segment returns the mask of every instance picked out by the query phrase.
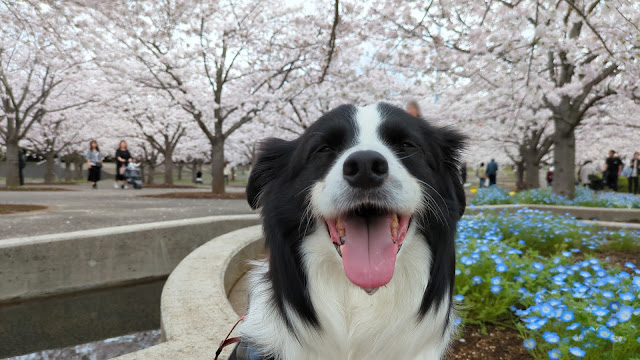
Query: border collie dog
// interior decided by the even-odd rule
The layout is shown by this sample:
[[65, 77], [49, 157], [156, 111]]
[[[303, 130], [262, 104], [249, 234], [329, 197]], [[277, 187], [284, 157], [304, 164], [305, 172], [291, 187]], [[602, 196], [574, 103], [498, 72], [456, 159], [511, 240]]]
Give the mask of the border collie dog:
[[253, 208], [262, 208], [263, 227], [269, 256], [250, 273], [249, 306], [245, 320], [240, 327], [241, 341], [233, 356], [255, 359], [441, 359], [455, 330], [452, 296], [454, 290], [455, 262], [454, 237], [457, 223], [464, 211], [465, 197], [458, 170], [458, 157], [465, 138], [449, 128], [438, 128], [391, 105], [381, 103], [364, 107], [343, 105], [323, 115], [295, 140], [268, 139], [262, 145], [247, 186], [248, 201]]

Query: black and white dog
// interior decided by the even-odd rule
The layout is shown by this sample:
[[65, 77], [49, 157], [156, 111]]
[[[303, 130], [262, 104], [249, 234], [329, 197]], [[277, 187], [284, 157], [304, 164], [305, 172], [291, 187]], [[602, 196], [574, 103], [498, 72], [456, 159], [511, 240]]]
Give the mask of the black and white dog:
[[262, 207], [263, 226], [269, 255], [268, 260], [258, 264], [250, 276], [248, 313], [240, 328], [242, 340], [238, 350], [250, 358], [299, 359], [440, 359], [446, 350], [455, 327], [452, 300], [455, 272], [455, 253], [454, 240], [456, 225], [464, 210], [465, 198], [458, 171], [458, 158], [464, 138], [452, 129], [434, 127], [427, 122], [388, 104], [378, 104], [365, 107], [341, 106], [322, 116], [294, 141], [270, 139], [263, 143], [247, 187], [248, 201], [253, 208]]

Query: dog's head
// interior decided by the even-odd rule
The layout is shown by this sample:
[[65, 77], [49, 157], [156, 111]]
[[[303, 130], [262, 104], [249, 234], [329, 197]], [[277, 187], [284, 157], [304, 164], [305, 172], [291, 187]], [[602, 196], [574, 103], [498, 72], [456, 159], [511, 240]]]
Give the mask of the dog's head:
[[423, 297], [422, 315], [430, 306], [451, 293], [454, 276], [455, 257], [453, 240], [456, 223], [464, 211], [465, 198], [458, 170], [458, 157], [464, 137], [451, 129], [434, 127], [424, 120], [412, 116], [400, 109], [385, 103], [360, 108], [349, 105], [339, 107], [322, 116], [296, 140], [269, 139], [263, 143], [247, 187], [248, 201], [253, 208], [262, 208], [267, 246], [270, 250], [270, 275], [280, 308], [284, 309], [284, 301], [310, 322], [315, 322], [315, 317], [306, 292], [306, 279], [299, 249], [306, 235], [320, 229], [326, 230], [326, 246], [335, 248], [335, 257], [341, 257], [346, 277], [354, 284], [371, 293], [390, 282], [408, 229], [413, 225], [428, 243], [432, 256], [430, 268], [417, 270], [429, 272], [431, 279]]

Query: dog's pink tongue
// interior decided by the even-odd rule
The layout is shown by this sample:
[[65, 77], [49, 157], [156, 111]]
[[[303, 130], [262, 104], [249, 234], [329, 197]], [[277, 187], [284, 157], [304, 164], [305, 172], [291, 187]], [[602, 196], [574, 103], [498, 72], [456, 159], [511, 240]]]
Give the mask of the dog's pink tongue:
[[376, 288], [387, 284], [393, 277], [398, 246], [393, 242], [390, 228], [392, 220], [392, 215], [367, 217], [350, 216], [343, 219], [345, 231], [345, 243], [342, 248], [342, 260], [346, 275], [351, 282], [362, 288]]

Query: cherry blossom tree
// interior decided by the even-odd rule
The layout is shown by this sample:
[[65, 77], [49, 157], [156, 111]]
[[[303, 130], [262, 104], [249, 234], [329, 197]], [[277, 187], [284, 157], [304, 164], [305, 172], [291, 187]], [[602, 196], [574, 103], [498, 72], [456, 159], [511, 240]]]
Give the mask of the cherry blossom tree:
[[[75, 1], [86, 9], [91, 9], [92, 20], [99, 25], [88, 29], [113, 56], [103, 55], [102, 61], [114, 71], [124, 76], [130, 76], [140, 84], [163, 92], [189, 114], [209, 141], [212, 162], [213, 192], [224, 192], [223, 170], [225, 161], [224, 146], [226, 139], [277, 100], [287, 84], [296, 80], [302, 85], [321, 79], [331, 54], [331, 22], [322, 28], [314, 27], [310, 17], [274, 1], [233, 2], [170, 1], [159, 3], [152, 1], [134, 2], [124, 0], [105, 3]], [[129, 61], [123, 67], [123, 54]]]
[[7, 148], [7, 186], [15, 186], [19, 185], [18, 172], [18, 145], [21, 140], [26, 138], [34, 126], [44, 120], [46, 116], [64, 112], [93, 101], [90, 96], [78, 98], [68, 97], [69, 86], [79, 79], [78, 75], [84, 70], [87, 60], [80, 55], [79, 44], [66, 36], [59, 17], [44, 3], [27, 1], [21, 2], [1, 1], [0, 6], [0, 21], [3, 25], [0, 30], [0, 138]]

